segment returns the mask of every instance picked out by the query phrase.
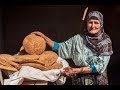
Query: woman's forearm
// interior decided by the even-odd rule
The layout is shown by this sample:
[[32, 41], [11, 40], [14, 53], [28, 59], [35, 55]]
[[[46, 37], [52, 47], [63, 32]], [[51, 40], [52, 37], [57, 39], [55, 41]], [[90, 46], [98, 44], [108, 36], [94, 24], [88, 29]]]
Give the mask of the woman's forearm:
[[84, 74], [88, 73], [92, 73], [92, 69], [88, 66], [87, 67], [75, 68], [73, 68], [73, 72], [75, 73]]
[[80, 73], [83, 74], [88, 73], [92, 73], [92, 69], [88, 66], [86, 67], [79, 68], [81, 69]]
[[[92, 69], [88, 66], [84, 67], [78, 68], [71, 68], [72, 71], [71, 72], [75, 74], [81, 74], [92, 73]], [[70, 72], [70, 69], [69, 70]]]
[[88, 66], [86, 67], [76, 68], [68, 67], [63, 69], [65, 70], [63, 74], [65, 76], [70, 76], [76, 74], [83, 74], [92, 73], [92, 69]]

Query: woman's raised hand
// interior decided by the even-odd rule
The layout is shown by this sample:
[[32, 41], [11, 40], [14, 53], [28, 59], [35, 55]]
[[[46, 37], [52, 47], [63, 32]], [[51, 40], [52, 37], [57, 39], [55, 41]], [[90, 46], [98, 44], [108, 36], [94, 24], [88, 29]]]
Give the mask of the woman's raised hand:
[[51, 47], [55, 46], [54, 45], [54, 41], [49, 38], [42, 33], [38, 31], [35, 31], [30, 34], [34, 34], [40, 36], [45, 39], [46, 43]]
[[42, 37], [45, 38], [45, 35], [42, 33], [38, 31], [35, 31], [30, 34], [34, 34]]

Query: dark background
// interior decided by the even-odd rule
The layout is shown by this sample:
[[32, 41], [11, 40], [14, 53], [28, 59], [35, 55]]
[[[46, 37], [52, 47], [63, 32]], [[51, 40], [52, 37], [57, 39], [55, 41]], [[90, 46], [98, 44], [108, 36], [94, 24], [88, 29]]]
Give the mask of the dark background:
[[[120, 65], [120, 24], [119, 26], [120, 18], [120, 7], [119, 5], [35, 5], [29, 4], [31, 5], [26, 5], [22, 4], [24, 5], [2, 5], [0, 8], [0, 53], [15, 54], [17, 53], [22, 45], [22, 40], [23, 42], [24, 37], [33, 31], [39, 30], [40, 31], [49, 37], [53, 40], [60, 42], [68, 39], [72, 36], [80, 32], [80, 26], [83, 13], [86, 6], [90, 7], [89, 8], [88, 12], [92, 11], [93, 10], [99, 10], [104, 16], [104, 24], [105, 32], [110, 36], [113, 43], [113, 49], [114, 53], [111, 57], [108, 67], [108, 74], [109, 82], [111, 85], [118, 84], [119, 86], [120, 82], [120, 69], [119, 71]], [[46, 49], [48, 49], [49, 51], [50, 47], [48, 45]]]

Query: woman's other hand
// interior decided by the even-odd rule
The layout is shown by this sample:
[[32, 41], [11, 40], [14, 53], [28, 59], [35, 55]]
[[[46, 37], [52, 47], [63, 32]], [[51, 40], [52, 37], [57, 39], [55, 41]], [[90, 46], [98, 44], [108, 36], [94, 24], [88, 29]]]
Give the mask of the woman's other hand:
[[77, 68], [67, 67], [68, 68], [64, 68], [64, 73], [61, 75], [68, 77], [74, 76], [73, 75], [81, 72], [81, 68]]

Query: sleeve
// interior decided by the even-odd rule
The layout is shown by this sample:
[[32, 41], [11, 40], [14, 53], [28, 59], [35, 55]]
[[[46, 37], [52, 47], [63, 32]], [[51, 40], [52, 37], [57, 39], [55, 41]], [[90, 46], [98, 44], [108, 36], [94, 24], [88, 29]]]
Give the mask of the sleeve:
[[97, 71], [94, 65], [95, 64], [90, 64], [90, 68], [92, 69], [92, 73], [96, 73]]
[[99, 73], [103, 73], [105, 69], [106, 69], [110, 59], [110, 56], [105, 56], [102, 55], [98, 56], [94, 56], [93, 58], [93, 62], [94, 63], [90, 64], [90, 68], [91, 67], [93, 72], [97, 72], [96, 71]]
[[52, 48], [53, 51], [57, 51], [59, 47], [59, 46], [58, 42], [55, 42], [54, 40], [54, 46]]
[[75, 37], [76, 36], [72, 37], [69, 39], [61, 43], [59, 43], [58, 55], [63, 58], [70, 59], [68, 58], [72, 58], [72, 55], [75, 48], [75, 44], [76, 40], [75, 41]]

